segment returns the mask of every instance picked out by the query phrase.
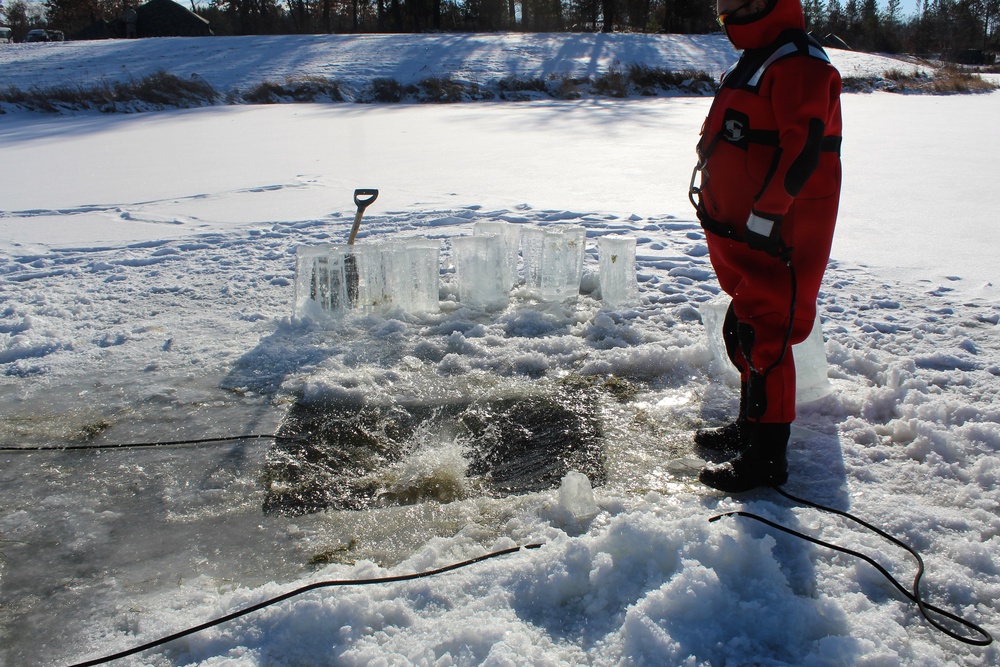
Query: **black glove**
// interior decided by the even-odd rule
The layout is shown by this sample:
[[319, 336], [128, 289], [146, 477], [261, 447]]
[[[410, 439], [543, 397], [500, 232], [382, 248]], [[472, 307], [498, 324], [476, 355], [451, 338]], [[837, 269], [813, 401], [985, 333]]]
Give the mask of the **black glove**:
[[774, 257], [785, 259], [790, 249], [785, 245], [781, 236], [781, 230], [782, 216], [766, 215], [753, 211], [748, 219], [744, 238], [748, 246], [752, 249], [764, 252]]

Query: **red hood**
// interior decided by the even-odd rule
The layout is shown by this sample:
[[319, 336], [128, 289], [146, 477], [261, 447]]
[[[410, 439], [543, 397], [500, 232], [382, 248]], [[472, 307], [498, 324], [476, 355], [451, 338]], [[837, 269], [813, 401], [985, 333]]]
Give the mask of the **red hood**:
[[767, 10], [748, 19], [731, 19], [725, 22], [725, 30], [728, 38], [736, 48], [741, 50], [761, 48], [771, 43], [784, 31], [791, 28], [804, 29], [805, 25], [803, 11], [799, 0], [771, 0]]

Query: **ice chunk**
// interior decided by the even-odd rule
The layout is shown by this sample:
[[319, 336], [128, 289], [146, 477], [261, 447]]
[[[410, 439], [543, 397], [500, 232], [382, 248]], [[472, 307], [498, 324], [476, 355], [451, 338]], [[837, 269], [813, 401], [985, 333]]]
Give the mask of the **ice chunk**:
[[440, 242], [418, 237], [355, 245], [333, 244], [296, 248], [295, 315], [301, 317], [342, 316], [345, 312], [381, 313], [397, 308], [409, 312], [428, 312], [438, 310]]
[[798, 403], [804, 403], [816, 400], [831, 393], [833, 388], [828, 378], [828, 363], [825, 351], [825, 346], [820, 319], [818, 313], [814, 325], [808, 337], [800, 343], [792, 346], [796, 369], [796, 398]]
[[391, 276], [391, 270], [389, 266], [391, 251], [383, 245], [371, 244], [352, 245], [345, 258], [348, 300], [352, 308], [368, 313], [381, 312], [389, 309], [394, 303], [393, 294], [389, 288], [389, 280]]
[[386, 276], [386, 290], [392, 297], [387, 299], [406, 312], [417, 313], [436, 312], [439, 308], [440, 253], [441, 244], [439, 240], [422, 237], [408, 237], [390, 241], [383, 253], [382, 259]]
[[504, 279], [508, 289], [517, 285], [519, 281], [518, 259], [521, 242], [521, 225], [500, 221], [479, 221], [473, 224], [473, 235], [495, 235], [500, 237], [503, 247], [503, 253], [505, 261], [504, 268]]
[[627, 236], [602, 236], [597, 241], [599, 260], [599, 282], [602, 300], [606, 306], [613, 307], [635, 303], [638, 298], [638, 287], [636, 267], [636, 238]]
[[589, 478], [585, 474], [575, 471], [570, 471], [562, 479], [558, 494], [560, 508], [572, 516], [576, 521], [586, 521], [595, 517], [599, 512]]
[[541, 277], [543, 264], [542, 259], [543, 248], [547, 231], [542, 228], [532, 226], [523, 228], [521, 235], [522, 257], [524, 272], [524, 283], [530, 292], [540, 291], [542, 279]]
[[350, 295], [356, 297], [356, 291], [348, 291], [348, 275], [356, 275], [356, 263], [351, 246], [343, 245], [326, 244], [317, 246], [300, 246], [296, 249], [295, 314], [300, 317], [318, 317], [324, 315], [337, 315], [351, 308]]
[[586, 236], [585, 228], [577, 226], [560, 226], [549, 228], [526, 228], [522, 230], [522, 253], [524, 264], [525, 285], [531, 294], [545, 301], [565, 301], [578, 297], [582, 277]]
[[509, 300], [509, 288], [504, 277], [504, 245], [500, 237], [495, 235], [463, 236], [451, 239], [452, 249], [460, 302], [468, 306], [493, 310], [505, 307]]
[[[796, 369], [796, 403], [804, 403], [816, 400], [831, 393], [833, 388], [827, 377], [828, 367], [820, 317], [818, 312], [810, 335], [802, 342], [792, 346]], [[698, 305], [706, 330], [709, 349], [721, 372], [738, 382], [738, 373], [728, 357], [722, 335], [723, 324], [730, 301], [728, 297], [723, 297]]]
[[586, 243], [586, 229], [580, 226], [564, 226], [559, 228], [563, 241], [560, 247], [563, 261], [558, 263], [561, 275], [561, 280], [557, 281], [559, 296], [562, 300], [578, 298], [583, 272]]

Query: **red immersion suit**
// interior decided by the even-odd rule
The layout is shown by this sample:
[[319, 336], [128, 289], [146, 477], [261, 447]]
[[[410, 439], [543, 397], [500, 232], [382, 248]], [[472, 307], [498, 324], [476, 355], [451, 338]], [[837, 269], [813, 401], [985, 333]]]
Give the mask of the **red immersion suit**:
[[[795, 367], [789, 345], [804, 341], [813, 326], [820, 283], [828, 261], [838, 208], [841, 179], [840, 152], [841, 118], [839, 98], [842, 80], [819, 44], [805, 33], [802, 9], [797, 0], [773, 0], [768, 9], [746, 21], [728, 20], [725, 26], [730, 41], [744, 51], [737, 65], [726, 73], [706, 120], [698, 148], [701, 183], [692, 186], [692, 197], [705, 230], [711, 260], [722, 289], [732, 297], [726, 340], [727, 349], [741, 373], [749, 400], [749, 418], [769, 423], [791, 423], [795, 417]], [[753, 230], [773, 224], [773, 239], [783, 250], [772, 254], [747, 246], [747, 222], [754, 215]]]

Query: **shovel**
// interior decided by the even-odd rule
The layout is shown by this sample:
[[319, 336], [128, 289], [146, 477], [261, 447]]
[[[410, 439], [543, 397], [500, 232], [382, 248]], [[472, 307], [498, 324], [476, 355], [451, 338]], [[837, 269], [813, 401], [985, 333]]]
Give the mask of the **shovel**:
[[356, 189], [354, 193], [354, 202], [357, 207], [357, 211], [348, 241], [348, 245], [353, 245], [355, 241], [363, 214], [366, 208], [376, 200], [379, 192], [377, 189]]
[[[354, 193], [354, 200], [357, 210], [353, 225], [348, 238], [348, 245], [353, 247], [365, 209], [377, 199], [378, 189], [356, 189]], [[356, 305], [359, 293], [359, 274], [356, 262], [356, 256], [351, 252], [345, 258], [345, 276], [347, 283], [347, 294], [349, 302], [352, 306]]]

